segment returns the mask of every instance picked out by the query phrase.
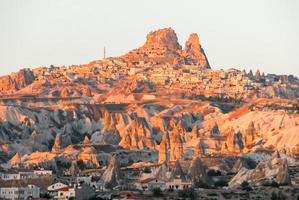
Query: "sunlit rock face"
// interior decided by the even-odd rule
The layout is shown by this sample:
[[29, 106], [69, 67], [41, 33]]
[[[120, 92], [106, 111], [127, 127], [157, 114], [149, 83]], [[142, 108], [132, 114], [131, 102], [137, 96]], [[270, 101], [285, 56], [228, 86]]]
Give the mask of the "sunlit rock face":
[[112, 185], [113, 186], [115, 186], [119, 184], [122, 178], [122, 177], [118, 160], [116, 156], [113, 156], [111, 159], [107, 168], [104, 172], [101, 178], [102, 181], [107, 184], [108, 183]]
[[209, 183], [210, 181], [206, 171], [206, 168], [202, 162], [199, 157], [195, 157], [192, 161], [188, 170], [188, 175], [190, 179], [194, 182], [198, 182], [200, 181], [204, 183]]
[[183, 55], [185, 60], [186, 65], [187, 64], [200, 66], [202, 68], [210, 68], [210, 66], [206, 56], [199, 42], [199, 39], [197, 34], [196, 33], [192, 33], [189, 37], [185, 44], [185, 47], [183, 51]]
[[239, 172], [235, 175], [229, 183], [230, 188], [231, 187], [235, 187], [239, 186], [242, 182], [246, 181], [250, 183], [252, 185], [262, 185], [265, 183], [273, 181], [277, 182], [279, 184], [286, 185], [290, 185], [291, 183], [291, 179], [288, 170], [288, 162], [286, 158], [282, 158], [279, 153], [275, 152], [272, 158], [262, 161], [257, 165], [255, 169], [247, 169], [246, 167], [242, 167]]
[[12, 90], [10, 91], [19, 90], [31, 84], [35, 79], [33, 72], [29, 69], [23, 69], [16, 73], [13, 73], [10, 75], [0, 77], [0, 92], [5, 92]]

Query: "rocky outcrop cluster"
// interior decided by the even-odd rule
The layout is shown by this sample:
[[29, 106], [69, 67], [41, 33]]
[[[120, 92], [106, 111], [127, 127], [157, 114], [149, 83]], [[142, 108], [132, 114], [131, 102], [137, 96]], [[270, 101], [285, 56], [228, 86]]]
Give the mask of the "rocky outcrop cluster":
[[10, 75], [0, 77], [0, 92], [4, 92], [12, 90], [19, 90], [31, 84], [35, 79], [35, 77], [33, 73], [30, 69], [23, 69], [16, 73], [13, 73]]
[[101, 178], [101, 179], [105, 184], [109, 184], [113, 186], [114, 186], [118, 185], [121, 181], [122, 177], [118, 160], [116, 156], [113, 156], [111, 159], [107, 168], [104, 172]]
[[181, 46], [178, 42], [177, 36], [175, 32], [172, 28], [166, 28], [151, 32], [147, 35], [145, 44], [141, 47], [132, 51], [122, 57], [127, 61], [132, 62], [146, 62], [157, 63], [180, 64], [195, 65], [201, 68], [210, 68], [210, 66], [206, 56], [199, 42], [198, 34], [192, 33], [187, 41], [183, 50]]
[[231, 187], [236, 187], [242, 184], [242, 182], [247, 181], [249, 184], [254, 185], [262, 185], [268, 183], [275, 182], [281, 185], [290, 185], [291, 183], [291, 179], [288, 170], [288, 162], [286, 158], [282, 158], [279, 153], [275, 152], [272, 158], [262, 161], [257, 165], [255, 169], [246, 169], [246, 167], [242, 167], [237, 174], [233, 177], [229, 183], [230, 188]]
[[188, 175], [191, 180], [195, 183], [200, 182], [205, 183], [209, 183], [210, 181], [210, 180], [207, 174], [206, 169], [206, 168], [202, 162], [199, 157], [195, 157], [191, 162], [191, 164], [188, 170]]

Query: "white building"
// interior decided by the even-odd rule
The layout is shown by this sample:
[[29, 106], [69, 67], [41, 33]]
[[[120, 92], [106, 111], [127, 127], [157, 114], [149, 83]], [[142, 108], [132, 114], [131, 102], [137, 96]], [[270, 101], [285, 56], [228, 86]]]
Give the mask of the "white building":
[[33, 172], [34, 171], [17, 171], [15, 172], [6, 172], [1, 174], [1, 179], [4, 180], [19, 180], [30, 179], [35, 178], [35, 176]]
[[75, 188], [71, 187], [65, 187], [67, 188], [63, 188], [59, 190], [58, 191], [57, 196], [55, 196], [55, 199], [60, 200], [68, 200], [68, 199], [73, 197], [75, 200], [76, 195], [75, 190]]
[[173, 180], [167, 182], [166, 184], [166, 188], [169, 189], [177, 190], [181, 190], [189, 188], [193, 187], [192, 186], [192, 185], [191, 181], [186, 181], [179, 178], [176, 178], [172, 179]]
[[40, 169], [39, 170], [35, 170], [33, 171], [34, 175], [39, 177], [42, 176], [52, 176], [53, 173], [52, 170], [48, 170]]
[[69, 200], [69, 198], [80, 199], [89, 199], [95, 196], [95, 191], [89, 187], [85, 185], [79, 186], [74, 185], [76, 186], [72, 187], [69, 187], [63, 188], [59, 190], [58, 191], [57, 196], [55, 196], [55, 199], [60, 200]]
[[161, 180], [154, 178], [148, 178], [140, 181], [135, 184], [137, 189], [144, 190], [152, 190], [156, 188], [160, 188], [161, 190], [165, 190], [166, 188], [166, 183], [162, 180]]
[[40, 188], [34, 185], [29, 185], [26, 187], [1, 187], [0, 190], [0, 198], [4, 199], [17, 200], [24, 200], [30, 198], [39, 198], [40, 196]]
[[60, 182], [56, 182], [58, 183], [55, 183], [49, 186], [48, 187], [47, 189], [50, 196], [52, 197], [57, 196], [58, 191], [63, 188], [68, 188], [68, 185]]

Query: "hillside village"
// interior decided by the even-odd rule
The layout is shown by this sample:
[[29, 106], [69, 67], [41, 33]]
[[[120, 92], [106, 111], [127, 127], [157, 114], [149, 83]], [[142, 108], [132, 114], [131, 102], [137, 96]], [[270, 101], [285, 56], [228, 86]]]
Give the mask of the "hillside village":
[[81, 65], [39, 67], [31, 69], [23, 69], [18, 72], [0, 77], [0, 199], [188, 199], [271, 199], [276, 198], [299, 199], [299, 135], [299, 79], [292, 75], [276, 75], [248, 69], [244, 70], [232, 68], [225, 70], [212, 69], [196, 34], [191, 34], [183, 49], [178, 42], [176, 34], [172, 28], [164, 28], [149, 33], [144, 45], [121, 56], [105, 58]]

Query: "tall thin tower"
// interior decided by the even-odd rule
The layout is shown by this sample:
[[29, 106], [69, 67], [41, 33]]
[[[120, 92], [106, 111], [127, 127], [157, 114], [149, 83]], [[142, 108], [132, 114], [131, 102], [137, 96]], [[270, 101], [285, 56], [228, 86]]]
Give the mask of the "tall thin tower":
[[103, 57], [105, 60], [106, 56], [106, 48], [104, 46], [103, 53]]

